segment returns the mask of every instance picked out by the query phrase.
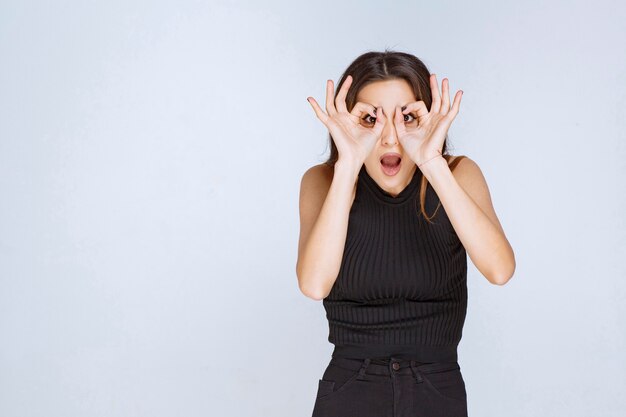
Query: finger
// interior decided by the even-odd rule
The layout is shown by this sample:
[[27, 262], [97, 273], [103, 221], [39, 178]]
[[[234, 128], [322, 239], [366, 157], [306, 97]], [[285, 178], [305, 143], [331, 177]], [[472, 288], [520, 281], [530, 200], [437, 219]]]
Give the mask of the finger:
[[325, 114], [316, 101], [313, 97], [308, 97], [307, 99], [313, 108], [318, 118], [319, 119], [327, 126], [328, 115]]
[[347, 109], [345, 101], [346, 96], [350, 86], [352, 83], [353, 79], [351, 75], [348, 75], [344, 81], [335, 99], [335, 106], [339, 112], [347, 112]]
[[378, 107], [376, 110], [376, 115], [377, 115], [375, 124], [372, 130], [373, 130], [377, 138], [381, 136], [385, 125], [387, 121], [387, 119], [385, 115], [382, 107]]
[[432, 100], [431, 112], [439, 113], [441, 105], [441, 100], [438, 86], [437, 81], [436, 74], [431, 74], [430, 81]]
[[412, 112], [417, 112], [418, 124], [421, 124], [421, 121], [427, 116], [429, 112], [424, 101], [420, 100], [421, 101], [412, 102], [405, 106], [402, 111], [403, 114], [408, 114]]
[[396, 129], [397, 134], [400, 136], [404, 135], [406, 132], [406, 128], [404, 124], [404, 115], [401, 107], [396, 105], [394, 115], [394, 125]]
[[326, 91], [326, 110], [329, 116], [334, 117], [337, 113], [337, 111], [334, 105], [334, 92], [333, 81], [331, 80], [327, 80]]
[[444, 78], [442, 82], [442, 101], [441, 114], [445, 115], [449, 112], [450, 108], [449, 87], [448, 79]]
[[458, 113], [460, 108], [461, 98], [462, 100], [463, 91], [459, 90], [455, 95], [454, 101], [450, 112], [451, 118], [452, 119], [454, 119]]
[[375, 118], [377, 117], [376, 109], [373, 105], [361, 102], [357, 102], [350, 113], [352, 116], [356, 117], [360, 120], [364, 114], [368, 114]]

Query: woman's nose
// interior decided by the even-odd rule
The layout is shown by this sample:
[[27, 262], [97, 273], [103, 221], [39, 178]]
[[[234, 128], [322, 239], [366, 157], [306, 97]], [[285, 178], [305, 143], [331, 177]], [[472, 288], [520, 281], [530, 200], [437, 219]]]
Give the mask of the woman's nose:
[[391, 122], [385, 129], [383, 132], [382, 137], [383, 144], [390, 145], [394, 145], [398, 142], [397, 133], [395, 127]]

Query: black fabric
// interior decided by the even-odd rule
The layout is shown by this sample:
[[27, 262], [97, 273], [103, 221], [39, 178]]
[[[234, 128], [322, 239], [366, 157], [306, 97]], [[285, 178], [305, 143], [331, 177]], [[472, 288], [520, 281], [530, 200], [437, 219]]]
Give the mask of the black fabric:
[[423, 363], [391, 357], [386, 360], [367, 359], [350, 359], [333, 357], [319, 382], [312, 417], [333, 417], [348, 416], [371, 417], [441, 417], [467, 417], [467, 398], [465, 384], [459, 364], [454, 362], [434, 363]]
[[425, 207], [429, 217], [436, 211], [429, 224], [420, 212], [419, 192], [422, 175], [417, 166], [409, 184], [395, 197], [383, 190], [368, 173], [364, 164], [358, 175], [356, 195], [350, 211], [347, 235], [340, 271], [330, 293], [323, 301], [329, 325], [328, 341], [334, 344], [333, 357], [356, 358], [391, 357], [416, 360], [422, 362], [457, 362], [457, 346], [461, 339], [467, 306], [467, 265], [466, 252], [432, 186], [427, 186]]

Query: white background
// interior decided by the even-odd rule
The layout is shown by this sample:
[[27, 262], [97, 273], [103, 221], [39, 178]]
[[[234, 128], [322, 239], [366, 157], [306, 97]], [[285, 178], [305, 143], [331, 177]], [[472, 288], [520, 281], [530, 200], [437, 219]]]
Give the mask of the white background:
[[471, 416], [621, 416], [626, 408], [626, 268], [625, 179], [626, 77], [624, 3], [617, 1], [330, 2], [72, 1], [0, 1], [0, 414], [4, 417], [51, 416], [310, 416], [318, 382], [332, 352], [323, 305], [299, 293], [295, 271], [299, 227], [298, 198], [303, 171], [327, 158], [327, 132], [305, 99], [311, 95], [323, 104], [326, 79], [337, 80], [349, 63], [363, 52], [388, 48], [416, 54], [440, 80], [448, 76], [452, 92], [464, 90], [460, 113], [449, 131], [451, 153], [467, 155], [479, 164], [488, 182], [496, 210], [516, 254], [517, 268], [513, 279], [503, 287], [491, 285], [469, 261], [469, 307], [459, 354]]

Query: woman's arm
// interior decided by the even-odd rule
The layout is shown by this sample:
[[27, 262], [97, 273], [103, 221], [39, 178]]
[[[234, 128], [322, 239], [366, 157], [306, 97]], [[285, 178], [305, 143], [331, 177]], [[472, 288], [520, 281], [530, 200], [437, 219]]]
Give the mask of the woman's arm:
[[515, 260], [514, 253], [510, 245], [494, 210], [486, 181], [478, 165], [471, 158], [465, 157], [459, 162], [454, 171], [450, 170], [444, 158], [437, 158], [424, 164], [421, 169], [426, 178], [436, 192], [459, 238], [477, 269], [492, 283], [498, 285], [504, 285], [512, 276], [515, 269]]
[[300, 200], [300, 232], [296, 270], [300, 290], [305, 295], [316, 300], [320, 300], [326, 297], [332, 288], [340, 269], [347, 233], [349, 213], [355, 197], [358, 168], [336, 162], [334, 170], [322, 164], [311, 168], [303, 175], [301, 183]]

